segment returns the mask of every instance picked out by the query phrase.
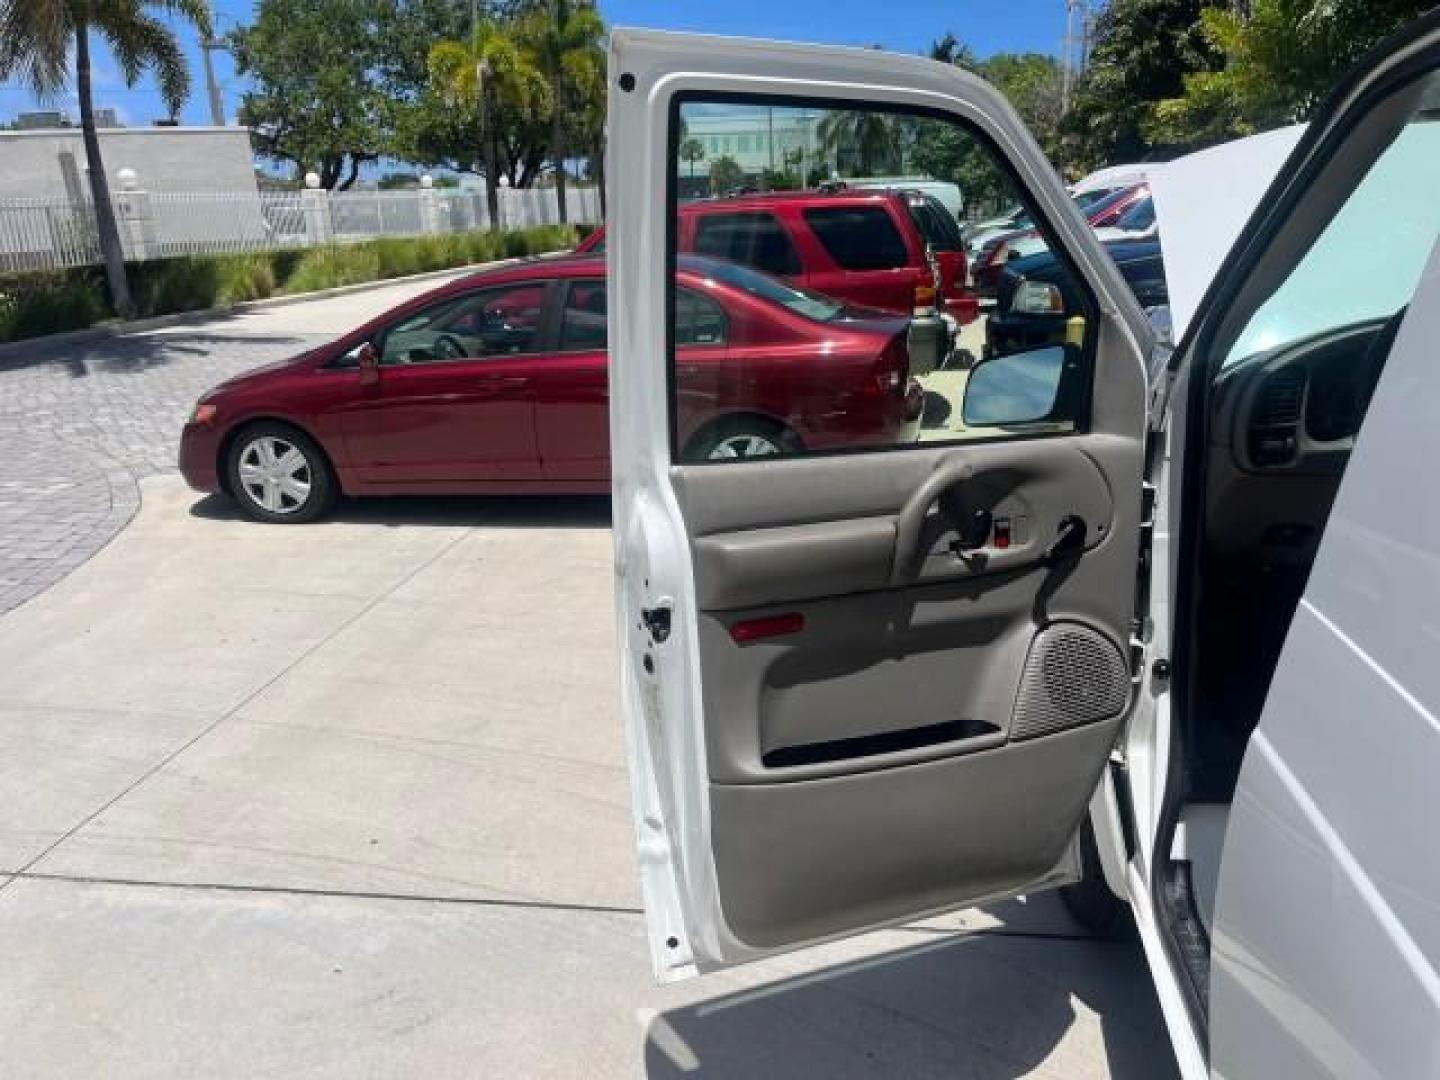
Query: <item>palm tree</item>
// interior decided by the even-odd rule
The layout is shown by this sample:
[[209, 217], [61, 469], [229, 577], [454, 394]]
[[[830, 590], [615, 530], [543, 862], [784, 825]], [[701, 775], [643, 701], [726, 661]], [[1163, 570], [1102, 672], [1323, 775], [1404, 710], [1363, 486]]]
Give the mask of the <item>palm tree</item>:
[[834, 154], [838, 173], [842, 151], [852, 151], [858, 155], [860, 176], [875, 175], [876, 166], [895, 161], [900, 155], [902, 138], [894, 117], [872, 111], [839, 111], [826, 114], [816, 129], [823, 149]]
[[554, 166], [559, 218], [562, 223], [567, 221], [565, 160], [566, 156], [565, 127], [571, 89], [598, 85], [604, 64], [600, 41], [604, 33], [604, 25], [592, 0], [537, 0], [521, 20], [521, 35], [532, 55], [534, 64], [545, 76], [551, 88], [552, 108], [550, 152]]
[[706, 155], [705, 146], [699, 138], [685, 138], [679, 147], [679, 157], [690, 165], [689, 174], [693, 181], [696, 163], [704, 159]]
[[189, 94], [189, 69], [172, 29], [153, 13], [179, 15], [195, 26], [203, 40], [212, 34], [208, 0], [0, 0], [0, 81], [18, 76], [40, 100], [52, 100], [70, 85], [69, 50], [73, 42], [75, 79], [88, 174], [98, 236], [115, 313], [128, 317], [133, 311], [122, 247], [94, 122], [90, 46], [90, 32], [98, 33], [107, 43], [128, 86], [133, 86], [145, 70], [154, 69], [162, 99], [174, 117]]
[[444, 41], [431, 48], [428, 61], [430, 79], [448, 99], [477, 104], [481, 127], [481, 152], [486, 184], [487, 210], [491, 229], [499, 229], [500, 132], [496, 114], [502, 104], [512, 105], [524, 111], [542, 108], [548, 98], [548, 91], [541, 76], [531, 65], [516, 41], [500, 23], [486, 20], [475, 22], [470, 42]]

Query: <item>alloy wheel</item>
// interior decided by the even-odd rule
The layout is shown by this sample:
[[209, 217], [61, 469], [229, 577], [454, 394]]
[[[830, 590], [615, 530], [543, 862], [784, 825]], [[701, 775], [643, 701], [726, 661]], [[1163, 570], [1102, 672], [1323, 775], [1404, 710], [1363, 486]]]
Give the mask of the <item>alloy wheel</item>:
[[756, 433], [740, 433], [721, 439], [712, 449], [709, 456], [712, 459], [737, 459], [772, 455], [780, 453], [780, 446], [772, 438]]
[[287, 515], [300, 511], [310, 499], [314, 479], [312, 464], [298, 445], [279, 436], [261, 435], [251, 440], [241, 451], [238, 461], [238, 479], [247, 497], [270, 514]]

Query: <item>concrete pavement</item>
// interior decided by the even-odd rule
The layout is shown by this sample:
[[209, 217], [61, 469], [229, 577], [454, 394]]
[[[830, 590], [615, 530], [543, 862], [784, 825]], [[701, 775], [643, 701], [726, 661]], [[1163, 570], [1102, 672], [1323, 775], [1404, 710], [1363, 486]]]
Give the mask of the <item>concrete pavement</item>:
[[[154, 445], [204, 384], [357, 322], [376, 298], [271, 311], [247, 326], [177, 327], [99, 346], [30, 426], [41, 444], [76, 450], [76, 464], [51, 456], [55, 484], [97, 484], [84, 469], [116, 469], [141, 510], [103, 550], [0, 620], [0, 1076], [15, 1077], [521, 1076], [526, 1077], [1166, 1077], [1175, 1070], [1138, 949], [1086, 938], [1049, 896], [965, 912], [666, 988], [652, 984], [637, 904], [612, 636], [610, 539], [605, 499], [347, 502], [333, 520], [307, 527], [258, 526], [185, 489]], [[137, 435], [105, 446], [83, 421], [84, 403], [131, 413]]]
[[17, 1076], [479, 1076], [1164, 1076], [1173, 1067], [1138, 953], [1128, 945], [1086, 940], [1048, 897], [950, 917], [675, 987], [651, 985], [636, 900], [610, 623], [610, 553], [604, 500], [484, 500], [350, 505], [332, 522], [303, 528], [253, 525], [166, 477], [146, 479], [138, 518], [97, 557], [0, 623], [0, 881], [0, 1041], [0, 1073]]

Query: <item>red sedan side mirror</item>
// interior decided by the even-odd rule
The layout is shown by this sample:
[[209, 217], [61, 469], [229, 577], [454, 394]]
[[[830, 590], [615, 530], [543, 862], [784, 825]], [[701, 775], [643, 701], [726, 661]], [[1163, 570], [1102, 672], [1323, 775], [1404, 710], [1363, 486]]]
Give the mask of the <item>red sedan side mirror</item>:
[[361, 385], [373, 385], [379, 381], [379, 356], [373, 344], [366, 342], [359, 347], [356, 354], [358, 365]]

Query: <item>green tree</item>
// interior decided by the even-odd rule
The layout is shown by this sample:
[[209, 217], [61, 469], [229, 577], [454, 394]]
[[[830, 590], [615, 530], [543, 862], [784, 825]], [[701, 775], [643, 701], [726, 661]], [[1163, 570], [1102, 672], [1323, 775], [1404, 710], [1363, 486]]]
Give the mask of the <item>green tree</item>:
[[550, 155], [554, 168], [559, 221], [567, 221], [566, 193], [567, 123], [574, 108], [579, 115], [585, 112], [584, 99], [595, 95], [597, 86], [603, 86], [604, 60], [600, 45], [604, 32], [604, 25], [591, 0], [535, 0], [521, 14], [517, 31], [531, 54], [532, 63], [547, 78], [551, 93], [551, 122]]
[[709, 175], [712, 195], [720, 195], [741, 186], [746, 179], [744, 171], [733, 157], [726, 155], [715, 159], [710, 166]]
[[831, 156], [837, 172], [848, 171], [853, 175], [870, 176], [899, 167], [905, 137], [897, 117], [883, 112], [840, 110], [827, 113], [817, 126], [816, 131], [822, 151]]
[[1201, 10], [1209, 0], [1110, 0], [1096, 21], [1088, 66], [1077, 84], [1070, 109], [1060, 124], [1061, 158], [1082, 170], [1104, 165], [1144, 159], [1156, 149], [1152, 138], [1145, 130], [1154, 102], [1182, 94], [1186, 74], [1212, 69], [1218, 57], [1200, 27]]
[[[1046, 150], [1053, 155], [1058, 150], [1062, 70], [1054, 57], [1032, 53], [1017, 54], [1001, 53], [982, 61], [950, 34], [931, 44], [931, 58], [960, 66], [986, 79], [1006, 96]], [[910, 164], [935, 178], [955, 182], [961, 189], [968, 204], [974, 206], [994, 206], [1014, 199], [1009, 184], [990, 153], [976, 143], [962, 128], [952, 123], [926, 119], [914, 124], [913, 142], [907, 154]]]
[[431, 79], [446, 101], [468, 105], [479, 119], [478, 139], [483, 157], [488, 214], [492, 229], [500, 226], [498, 200], [500, 169], [500, 109], [506, 107], [519, 111], [541, 111], [550, 104], [546, 85], [506, 26], [492, 21], [479, 21], [468, 42], [448, 41], [435, 45], [430, 54]]
[[1338, 79], [1376, 42], [1426, 10], [1430, 0], [1253, 0], [1247, 11], [1209, 7], [1201, 13], [1201, 30], [1206, 41], [1221, 57], [1217, 69], [1186, 74], [1181, 91], [1152, 105], [1145, 128], [1152, 140], [1188, 144], [1229, 138], [1309, 118]]
[[706, 152], [704, 144], [700, 139], [691, 137], [683, 140], [678, 149], [679, 158], [689, 164], [689, 175], [693, 180], [696, 164], [705, 158]]
[[128, 86], [133, 86], [145, 70], [154, 70], [162, 99], [174, 117], [189, 94], [189, 71], [172, 28], [156, 15], [178, 15], [195, 26], [203, 38], [212, 33], [207, 3], [197, 0], [0, 0], [0, 80], [18, 77], [41, 100], [51, 100], [70, 85], [69, 49], [74, 46], [74, 74], [89, 181], [99, 242], [113, 305], [118, 315], [129, 316], [133, 311], [122, 246], [94, 121], [90, 34], [97, 33], [106, 41]]
[[230, 43], [238, 72], [251, 78], [256, 88], [243, 94], [240, 121], [252, 127], [256, 150], [263, 156], [292, 164], [297, 175], [313, 168], [325, 189], [346, 189], [356, 181], [362, 163], [376, 160], [389, 150], [393, 107], [378, 66], [386, 51], [380, 31], [387, 8], [386, 0], [259, 0], [254, 24], [231, 31]]

